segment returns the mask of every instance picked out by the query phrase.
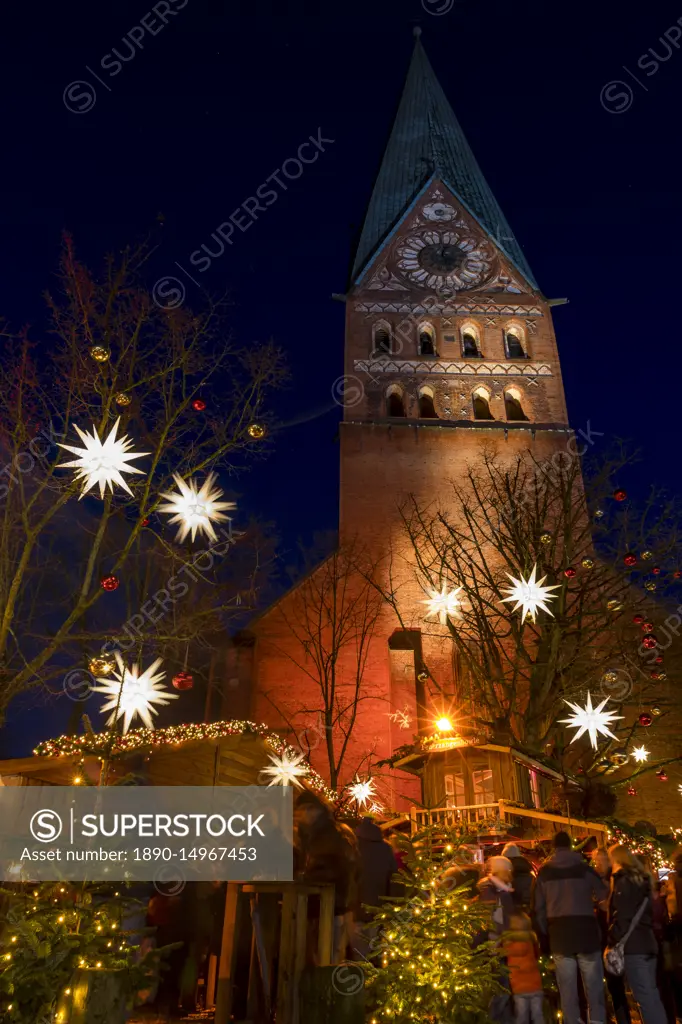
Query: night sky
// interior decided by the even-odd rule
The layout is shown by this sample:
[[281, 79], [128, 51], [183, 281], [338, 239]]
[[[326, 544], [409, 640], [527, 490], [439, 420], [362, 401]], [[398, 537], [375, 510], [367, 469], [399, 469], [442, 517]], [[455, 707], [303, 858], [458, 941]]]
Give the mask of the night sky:
[[[80, 258], [98, 267], [104, 254], [153, 232], [159, 245], [148, 268], [148, 286], [169, 274], [183, 280], [189, 305], [200, 306], [203, 291], [230, 294], [234, 336], [243, 343], [272, 337], [287, 351], [293, 378], [275, 410], [281, 423], [271, 457], [238, 482], [242, 509], [276, 523], [285, 563], [297, 542], [337, 526], [339, 419], [331, 389], [343, 370], [343, 306], [330, 297], [346, 288], [349, 262], [410, 59], [413, 26], [422, 26], [422, 43], [489, 182], [546, 296], [571, 300], [554, 313], [570, 417], [573, 426], [631, 440], [644, 457], [631, 485], [644, 489], [651, 480], [679, 492], [677, 361], [682, 188], [679, 184], [682, 8], [662, 2], [625, 9], [613, 1], [555, 6], [536, 0], [522, 4], [462, 0], [391, 0], [366, 2], [177, 0], [159, 5], [167, 24], [140, 1], [107, 5], [78, 2], [5, 13], [0, 76], [4, 101], [0, 257], [0, 313], [14, 326], [43, 323], [42, 292], [53, 285], [62, 231], [72, 232]], [[317, 131], [332, 142], [274, 201], [203, 274], [188, 259], [230, 215]], [[21, 714], [3, 751], [25, 753], [46, 731], [42, 713], [33, 725]]]

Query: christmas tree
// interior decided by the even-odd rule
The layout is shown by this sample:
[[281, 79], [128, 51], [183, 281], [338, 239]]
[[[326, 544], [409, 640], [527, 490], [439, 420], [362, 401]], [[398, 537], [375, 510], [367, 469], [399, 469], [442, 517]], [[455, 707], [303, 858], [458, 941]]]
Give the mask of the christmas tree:
[[405, 840], [406, 865], [399, 875], [403, 895], [392, 897], [377, 913], [375, 919], [376, 936], [371, 945], [374, 961], [366, 964], [369, 1001], [374, 1008], [373, 1021], [377, 1024], [386, 1017], [397, 1024], [426, 1024], [475, 1023], [487, 1021], [489, 1001], [499, 990], [500, 965], [495, 945], [488, 941], [489, 908], [475, 900], [463, 866], [468, 859], [461, 835], [428, 828]]
[[123, 990], [129, 1001], [156, 976], [160, 959], [166, 950], [153, 950], [141, 957], [134, 940], [141, 938], [126, 930], [126, 920], [136, 909], [138, 902], [104, 884], [53, 882], [2, 890], [2, 917], [4, 922], [0, 938], [0, 1019], [16, 1024], [34, 1024], [55, 1019], [56, 1006], [71, 994], [74, 978], [80, 973], [118, 971]]

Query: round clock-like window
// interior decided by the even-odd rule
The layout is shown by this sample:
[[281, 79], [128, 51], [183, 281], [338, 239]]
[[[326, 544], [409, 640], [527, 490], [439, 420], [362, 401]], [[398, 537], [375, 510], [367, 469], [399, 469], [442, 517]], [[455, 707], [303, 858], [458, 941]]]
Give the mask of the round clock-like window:
[[463, 236], [453, 231], [440, 231], [430, 230], [406, 239], [398, 248], [398, 268], [407, 279], [425, 288], [443, 288], [465, 291], [479, 287], [490, 277], [494, 258], [492, 249], [486, 241]]

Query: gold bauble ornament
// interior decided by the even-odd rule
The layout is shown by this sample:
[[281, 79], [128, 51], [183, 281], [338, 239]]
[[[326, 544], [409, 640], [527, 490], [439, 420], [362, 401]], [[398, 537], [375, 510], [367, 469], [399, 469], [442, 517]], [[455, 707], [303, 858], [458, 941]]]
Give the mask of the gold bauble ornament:
[[644, 560], [648, 560], [652, 558], [653, 557], [653, 553], [651, 551], [647, 550], [641, 553], [641, 558]]
[[607, 605], [607, 609], [614, 612], [619, 611], [623, 609], [623, 604], [617, 600], [613, 599], [608, 601]]
[[92, 658], [89, 663], [89, 671], [95, 676], [107, 676], [117, 667], [114, 659], [104, 656], [98, 656]]
[[600, 509], [596, 509], [594, 514], [595, 518], [599, 519], [603, 517], [604, 515], [604, 511]]
[[660, 716], [661, 712], [661, 711], [660, 707], [656, 706], [655, 706], [650, 709], [653, 716]]
[[115, 395], [114, 398], [115, 403], [120, 407], [126, 407], [130, 404], [132, 399], [130, 395], [124, 392], [120, 392]]
[[540, 539], [541, 543], [548, 544], [552, 542], [552, 535], [546, 532], [541, 534]]
[[604, 673], [602, 678], [604, 683], [612, 684], [618, 681], [619, 675], [617, 670], [610, 669], [612, 670], [608, 670]]
[[655, 581], [650, 581], [645, 582], [645, 589], [649, 591], [655, 591], [656, 589], [656, 585]]
[[105, 346], [96, 345], [90, 348], [90, 354], [93, 359], [98, 362], [103, 363], [108, 361], [110, 357], [110, 351]]
[[266, 434], [266, 430], [264, 426], [258, 423], [251, 423], [248, 428], [248, 433], [251, 438], [259, 440], [263, 438]]
[[582, 567], [586, 569], [590, 569], [594, 567], [594, 561], [592, 558], [584, 557], [581, 562]]

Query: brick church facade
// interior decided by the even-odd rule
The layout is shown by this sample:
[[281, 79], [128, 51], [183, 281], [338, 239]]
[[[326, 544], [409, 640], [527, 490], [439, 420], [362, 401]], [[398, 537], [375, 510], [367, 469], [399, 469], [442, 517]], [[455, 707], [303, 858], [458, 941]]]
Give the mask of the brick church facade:
[[[370, 200], [346, 295], [344, 378], [336, 385], [345, 398], [340, 440], [339, 556], [331, 557], [255, 622], [235, 653], [235, 671], [250, 693], [249, 717], [279, 729], [310, 752], [312, 764], [329, 779], [320, 675], [334, 706], [326, 708], [326, 721], [339, 725], [335, 756], [346, 741], [337, 782], [342, 784], [388, 756], [450, 708], [457, 695], [457, 668], [446, 630], [434, 629], [424, 622], [424, 592], [417, 579], [400, 509], [408, 497], [423, 507], [446, 501], [449, 481], [460, 480], [486, 447], [510, 459], [529, 449], [539, 461], [569, 450], [575, 442], [569, 426], [552, 315], [553, 302], [543, 295], [513, 233], [488, 186], [417, 37], [404, 90]], [[323, 604], [331, 580], [348, 571], [343, 598], [352, 608], [342, 626], [332, 668], [320, 665], [335, 643], [316, 639], [315, 601]], [[379, 785], [381, 804], [397, 811], [421, 796], [416, 778], [386, 769]], [[388, 603], [373, 604], [358, 566], [362, 560], [381, 576], [382, 586], [400, 590], [402, 622]], [[361, 611], [371, 618], [371, 628], [357, 631]]]

